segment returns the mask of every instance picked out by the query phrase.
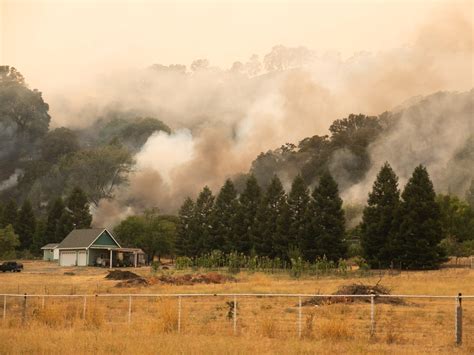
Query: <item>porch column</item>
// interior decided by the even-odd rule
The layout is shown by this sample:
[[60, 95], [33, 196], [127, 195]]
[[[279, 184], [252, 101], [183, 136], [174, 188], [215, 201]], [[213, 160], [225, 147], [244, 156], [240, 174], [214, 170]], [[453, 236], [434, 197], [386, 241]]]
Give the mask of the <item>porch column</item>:
[[111, 248], [110, 250], [110, 268], [112, 268], [112, 261], [113, 253], [112, 255], [113, 252]]
[[137, 252], [134, 252], [134, 267], [137, 268], [137, 264], [138, 254]]

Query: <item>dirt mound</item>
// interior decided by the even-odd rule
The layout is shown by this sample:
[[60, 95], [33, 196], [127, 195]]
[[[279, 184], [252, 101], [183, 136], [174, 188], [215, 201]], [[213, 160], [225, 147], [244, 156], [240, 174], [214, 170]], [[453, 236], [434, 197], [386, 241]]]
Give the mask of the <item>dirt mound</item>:
[[196, 275], [189, 274], [173, 276], [171, 275], [162, 275], [155, 277], [150, 280], [151, 283], [161, 283], [177, 285], [182, 285], [205, 284], [219, 284], [227, 282], [234, 282], [238, 281], [235, 278], [216, 273], [209, 273], [205, 274], [194, 274]]
[[[340, 297], [312, 297], [301, 304], [304, 306], [311, 306], [338, 303], [354, 303], [356, 302], [371, 303], [371, 295], [375, 295], [376, 303], [383, 303], [400, 305], [405, 303], [403, 299], [395, 297], [376, 297], [379, 295], [390, 295], [390, 289], [378, 284], [374, 285], [367, 285], [359, 283], [344, 285], [332, 294]], [[341, 297], [345, 295], [349, 296], [352, 295], [366, 295], [369, 297]]]
[[114, 271], [109, 271], [109, 274], [104, 278], [111, 280], [130, 280], [134, 279], [141, 278], [140, 276], [132, 272], [128, 271], [116, 270], [112, 270]]
[[129, 279], [131, 280], [122, 281], [116, 284], [115, 287], [120, 288], [127, 288], [144, 286], [148, 286], [150, 284], [149, 283], [146, 279], [139, 277], [140, 278]]

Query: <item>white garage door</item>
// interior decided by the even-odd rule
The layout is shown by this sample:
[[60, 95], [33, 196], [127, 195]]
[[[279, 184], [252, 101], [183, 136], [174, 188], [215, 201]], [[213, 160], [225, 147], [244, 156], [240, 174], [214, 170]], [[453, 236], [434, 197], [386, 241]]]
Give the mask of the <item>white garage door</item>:
[[75, 266], [77, 262], [77, 255], [76, 251], [61, 251], [60, 254], [60, 265], [63, 266]]
[[79, 251], [78, 254], [78, 261], [77, 265], [80, 266], [86, 266], [87, 264], [86, 251]]

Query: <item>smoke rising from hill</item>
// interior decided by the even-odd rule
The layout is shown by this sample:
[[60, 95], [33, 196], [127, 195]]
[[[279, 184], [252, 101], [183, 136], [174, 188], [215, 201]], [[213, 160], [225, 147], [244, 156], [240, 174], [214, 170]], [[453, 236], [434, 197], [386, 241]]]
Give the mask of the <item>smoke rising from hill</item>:
[[[116, 191], [116, 200], [102, 202], [95, 214], [95, 225], [110, 225], [122, 217], [146, 207], [158, 206], [163, 212], [176, 211], [185, 196], [194, 196], [206, 184], [216, 192], [226, 178], [248, 171], [251, 162], [261, 152], [317, 134], [326, 134], [330, 123], [351, 113], [379, 114], [415, 96], [426, 95], [442, 90], [470, 90], [473, 86], [473, 51], [472, 22], [465, 8], [453, 7], [435, 16], [415, 33], [411, 45], [379, 53], [358, 53], [346, 60], [335, 54], [320, 54], [303, 47], [292, 48], [277, 46], [260, 61], [254, 55], [245, 63], [235, 63], [228, 71], [213, 67], [205, 60], [193, 62], [190, 72], [180, 65], [170, 66], [157, 65], [146, 69], [115, 72], [101, 77], [74, 93], [68, 92], [50, 99], [51, 113], [56, 125], [85, 126], [110, 110], [131, 111], [160, 118], [175, 130], [171, 135], [158, 134], [151, 137], [136, 157], [138, 164], [130, 179], [130, 184]], [[455, 121], [441, 116], [426, 124], [439, 105], [452, 105], [441, 97], [439, 103], [433, 103], [417, 121], [430, 128], [420, 137], [419, 126], [406, 116], [387, 139], [383, 138], [371, 148], [373, 168], [365, 182], [345, 192], [347, 199], [364, 201], [374, 173], [386, 159], [400, 174], [403, 182], [415, 164], [425, 163], [437, 183], [446, 180], [445, 168], [474, 129], [466, 117]], [[419, 145], [405, 147], [406, 139], [419, 138]], [[341, 155], [333, 159], [347, 159], [348, 155]]]

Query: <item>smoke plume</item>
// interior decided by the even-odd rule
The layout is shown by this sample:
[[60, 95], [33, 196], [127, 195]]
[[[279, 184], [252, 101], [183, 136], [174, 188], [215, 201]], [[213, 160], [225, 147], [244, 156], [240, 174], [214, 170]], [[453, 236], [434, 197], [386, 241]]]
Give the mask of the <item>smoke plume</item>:
[[[445, 90], [467, 91], [473, 87], [473, 61], [472, 20], [465, 9], [452, 7], [442, 14], [438, 14], [415, 33], [411, 44], [385, 52], [356, 54], [345, 60], [336, 53], [323, 54], [301, 47], [276, 46], [260, 59], [254, 55], [245, 63], [236, 62], [229, 70], [212, 67], [207, 60], [198, 60], [192, 63], [189, 70], [181, 65], [155, 65], [145, 69], [109, 73], [88, 84], [83, 83], [81, 91], [63, 93], [50, 98], [51, 113], [56, 125], [87, 126], [111, 109], [135, 112], [156, 117], [169, 125], [175, 131], [170, 136], [162, 133], [151, 136], [135, 157], [137, 164], [128, 185], [117, 189], [114, 201], [102, 201], [95, 215], [95, 225], [110, 225], [125, 216], [150, 207], [158, 207], [164, 212], [175, 212], [186, 196], [194, 197], [203, 186], [208, 185], [215, 193], [226, 178], [248, 171], [252, 160], [261, 152], [317, 134], [326, 134], [330, 123], [351, 113], [374, 115], [393, 108], [413, 97]], [[407, 111], [390, 134], [374, 144], [370, 149], [373, 167], [364, 182], [343, 192], [348, 200], [364, 201], [374, 175], [382, 163], [388, 160], [399, 174], [403, 183], [417, 164], [426, 163], [436, 183], [448, 180], [446, 168], [473, 131], [472, 118], [460, 113], [454, 121], [448, 116], [435, 115], [440, 106], [456, 106], [456, 100], [449, 102], [441, 96], [427, 105], [422, 115]], [[339, 161], [351, 159], [349, 152], [340, 152], [333, 160], [332, 168], [337, 169]], [[414, 145], [406, 146], [407, 141], [415, 141]]]

